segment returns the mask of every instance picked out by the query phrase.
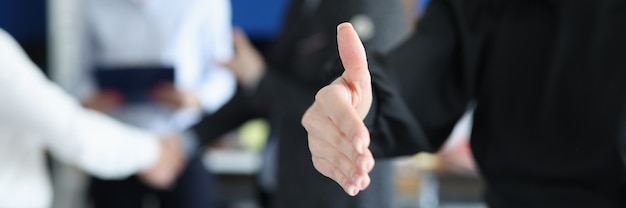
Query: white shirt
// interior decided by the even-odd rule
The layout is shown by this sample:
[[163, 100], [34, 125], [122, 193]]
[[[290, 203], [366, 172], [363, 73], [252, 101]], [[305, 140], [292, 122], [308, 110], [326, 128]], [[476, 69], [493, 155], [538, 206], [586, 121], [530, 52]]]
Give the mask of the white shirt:
[[84, 109], [77, 101], [45, 77], [37, 67], [28, 58], [21, 48], [7, 33], [0, 29], [0, 100], [0, 171], [0, 207], [49, 207], [51, 202], [51, 187], [44, 159], [44, 152], [47, 148], [52, 155], [62, 161], [79, 167], [94, 175], [105, 178], [121, 178], [147, 168], [156, 162], [159, 152], [159, 147], [154, 135], [123, 125], [101, 114]]
[[[230, 5], [230, 0], [85, 0], [86, 35], [87, 39], [85, 52], [88, 63], [75, 77], [76, 83], [71, 91], [83, 100], [95, 92], [93, 78], [90, 73], [94, 65], [107, 66], [136, 66], [155, 65], [174, 66], [176, 78], [175, 85], [180, 89], [193, 92], [198, 96], [203, 107], [202, 111], [212, 113], [228, 101], [234, 93], [236, 84], [235, 76], [219, 64], [230, 59], [233, 53]], [[165, 106], [158, 104], [143, 104], [126, 106], [113, 112], [113, 117], [130, 124], [159, 132], [177, 132], [184, 131], [200, 119], [202, 112], [190, 110], [174, 112]]]

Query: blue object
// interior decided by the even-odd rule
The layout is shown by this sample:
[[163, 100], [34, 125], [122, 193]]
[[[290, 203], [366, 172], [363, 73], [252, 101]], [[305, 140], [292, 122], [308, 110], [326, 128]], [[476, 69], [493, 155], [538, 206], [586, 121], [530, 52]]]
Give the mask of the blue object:
[[161, 84], [169, 82], [170, 83], [174, 83], [174, 69], [170, 67], [125, 67], [121, 68], [118, 67], [114, 68], [99, 68], [94, 71], [94, 75], [97, 83], [100, 90], [107, 91], [113, 91], [120, 94], [123, 98], [124, 103], [143, 103], [152, 101], [152, 92]]
[[39, 44], [40, 43], [45, 43], [46, 37], [46, 0], [0, 0], [0, 28], [4, 29], [22, 44], [28, 43], [32, 44], [33, 43]]
[[273, 39], [281, 30], [284, 15], [288, 6], [291, 2], [290, 0], [232, 0], [233, 16], [233, 23], [234, 25], [242, 28], [248, 35], [251, 39], [262, 40], [266, 40]]

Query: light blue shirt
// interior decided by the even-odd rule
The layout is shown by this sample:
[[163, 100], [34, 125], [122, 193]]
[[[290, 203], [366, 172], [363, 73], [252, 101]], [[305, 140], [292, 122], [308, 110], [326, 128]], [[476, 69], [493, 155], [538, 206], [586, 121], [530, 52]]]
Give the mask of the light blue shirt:
[[[110, 67], [120, 66], [155, 65], [172, 66], [176, 69], [175, 84], [181, 90], [194, 92], [200, 100], [205, 113], [212, 113], [226, 103], [234, 93], [236, 84], [234, 76], [219, 64], [230, 59], [233, 53], [230, 0], [85, 0], [86, 41], [84, 52], [86, 63], [82, 71], [77, 73], [72, 93], [84, 100], [95, 92], [93, 78], [90, 73], [95, 64]], [[162, 133], [178, 132], [186, 130], [200, 119], [202, 112], [190, 108], [176, 111], [157, 103], [126, 106], [116, 110], [111, 116], [132, 125]]]

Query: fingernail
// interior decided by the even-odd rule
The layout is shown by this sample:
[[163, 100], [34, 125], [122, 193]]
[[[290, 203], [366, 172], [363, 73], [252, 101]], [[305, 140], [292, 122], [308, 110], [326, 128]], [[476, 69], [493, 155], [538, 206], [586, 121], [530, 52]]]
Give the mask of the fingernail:
[[369, 176], [367, 177], [365, 177], [364, 180], [363, 179], [359, 185], [359, 189], [362, 191], [365, 190], [365, 189], [371, 180]]
[[369, 170], [372, 169], [375, 163], [375, 162], [373, 158], [370, 158], [367, 162], [366, 170], [367, 169]]
[[338, 32], [344, 28], [348, 26], [348, 24], [346, 23], [342, 23], [340, 24], [339, 24], [337, 28], [337, 32]]
[[351, 186], [348, 188], [349, 192], [348, 194], [351, 196], [356, 196], [357, 192], [358, 194], [358, 190], [355, 186]]

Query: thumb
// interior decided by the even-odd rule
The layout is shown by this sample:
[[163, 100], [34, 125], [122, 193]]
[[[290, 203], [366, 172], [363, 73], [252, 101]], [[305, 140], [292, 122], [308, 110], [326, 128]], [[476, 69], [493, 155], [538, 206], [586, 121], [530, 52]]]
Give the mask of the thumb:
[[369, 89], [371, 84], [371, 80], [369, 72], [365, 49], [362, 43], [353, 27], [350, 23], [343, 23], [338, 26], [338, 31], [337, 38], [340, 58], [345, 69], [344, 73], [342, 76], [347, 83], [352, 87], [358, 87], [364, 90]]

